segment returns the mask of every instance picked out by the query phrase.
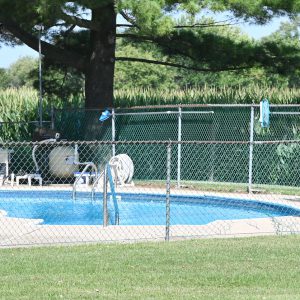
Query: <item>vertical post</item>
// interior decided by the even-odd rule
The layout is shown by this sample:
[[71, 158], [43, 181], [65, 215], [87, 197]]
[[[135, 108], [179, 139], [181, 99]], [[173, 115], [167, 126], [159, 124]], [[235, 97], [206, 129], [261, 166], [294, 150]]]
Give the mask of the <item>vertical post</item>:
[[113, 141], [112, 148], [112, 156], [115, 156], [116, 154], [116, 145], [114, 144], [115, 140], [115, 111], [113, 107], [112, 112], [112, 143]]
[[182, 109], [180, 106], [178, 109], [178, 145], [178, 153], [177, 170], [177, 188], [180, 188], [181, 174], [181, 149], [182, 131]]
[[171, 144], [169, 143], [167, 147], [167, 165], [166, 163], [167, 171], [166, 190], [166, 225], [165, 240], [168, 241], [169, 241], [170, 233], [170, 192], [171, 166]]
[[252, 186], [253, 160], [253, 150], [254, 132], [254, 106], [251, 106], [251, 110], [250, 127], [250, 137], [249, 156], [249, 166], [248, 185], [248, 192], [251, 193], [252, 191]]
[[108, 184], [107, 175], [107, 166], [105, 165], [103, 172], [103, 225], [104, 227], [108, 226], [108, 216], [107, 199], [107, 182]]
[[54, 107], [52, 103], [51, 105], [51, 129], [54, 130], [55, 126], [55, 121], [54, 118], [55, 120], [54, 113], [55, 115], [54, 111]]
[[43, 28], [42, 24], [37, 27], [39, 31], [39, 38], [38, 36], [39, 44], [39, 127], [42, 128], [43, 124], [43, 115], [42, 117], [43, 111], [43, 105], [42, 86], [42, 62], [41, 43], [41, 36]]
[[213, 141], [213, 142], [210, 146], [212, 147], [211, 151], [210, 164], [210, 172], [209, 181], [214, 182], [215, 165], [216, 149], [216, 145], [214, 141], [216, 141], [217, 124], [214, 117], [212, 124], [211, 137], [211, 141]]

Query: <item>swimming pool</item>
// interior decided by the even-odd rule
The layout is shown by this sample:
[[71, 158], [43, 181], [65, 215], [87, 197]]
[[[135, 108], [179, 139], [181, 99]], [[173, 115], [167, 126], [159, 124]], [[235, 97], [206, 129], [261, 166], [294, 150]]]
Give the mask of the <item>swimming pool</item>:
[[[55, 225], [103, 225], [103, 207], [101, 193], [97, 193], [97, 199], [92, 201], [90, 193], [84, 192], [78, 192], [76, 200], [72, 200], [70, 191], [0, 191], [0, 209], [6, 212], [8, 217], [37, 219], [42, 220], [40, 224]], [[288, 216], [300, 216], [300, 210], [292, 207], [277, 204], [258, 201], [226, 198], [211, 196], [181, 196], [173, 195], [171, 198], [171, 225], [203, 225], [218, 220], [230, 220]], [[118, 201], [120, 216], [120, 225], [164, 225], [166, 222], [166, 212], [165, 195], [151, 194], [122, 193], [120, 202]], [[110, 202], [109, 207], [110, 215], [113, 215], [114, 206]]]

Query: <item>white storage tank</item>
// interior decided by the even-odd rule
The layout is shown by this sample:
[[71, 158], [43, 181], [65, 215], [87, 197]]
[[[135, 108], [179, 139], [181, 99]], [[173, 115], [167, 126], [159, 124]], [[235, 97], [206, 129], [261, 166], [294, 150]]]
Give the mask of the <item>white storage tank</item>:
[[73, 173], [78, 171], [78, 166], [74, 162], [79, 160], [78, 155], [79, 154], [75, 155], [75, 151], [73, 147], [69, 146], [60, 146], [56, 147], [50, 152], [49, 157], [49, 170], [51, 174], [57, 177], [66, 178], [73, 176]]

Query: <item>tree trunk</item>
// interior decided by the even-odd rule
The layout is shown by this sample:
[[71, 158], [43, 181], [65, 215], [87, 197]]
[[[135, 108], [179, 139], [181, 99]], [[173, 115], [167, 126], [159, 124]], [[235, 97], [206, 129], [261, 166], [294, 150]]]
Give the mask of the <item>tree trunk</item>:
[[115, 55], [116, 22], [116, 13], [112, 4], [102, 8], [92, 10], [92, 20], [100, 24], [99, 31], [91, 31], [90, 36], [90, 50], [89, 59], [85, 74], [85, 88], [86, 100], [85, 104], [86, 108], [98, 108], [113, 107], [113, 87], [114, 77]]

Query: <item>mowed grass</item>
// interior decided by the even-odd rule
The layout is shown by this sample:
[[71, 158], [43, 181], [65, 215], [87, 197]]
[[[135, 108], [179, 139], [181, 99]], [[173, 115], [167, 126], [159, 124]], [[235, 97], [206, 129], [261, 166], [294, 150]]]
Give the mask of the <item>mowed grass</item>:
[[162, 243], [110, 244], [106, 244], [83, 246], [7, 249], [0, 250], [0, 299], [7, 299], [300, 299], [300, 236], [279, 236], [275, 237], [265, 237], [230, 239], [207, 239]]
[[[183, 181], [183, 179], [180, 183], [182, 188], [186, 190], [196, 190], [204, 192], [211, 192], [234, 193], [248, 193], [248, 183], [217, 182], [201, 181]], [[256, 193], [279, 194], [284, 195], [300, 196], [300, 188], [293, 186], [267, 185], [265, 184], [253, 184], [252, 187], [253, 192]], [[165, 188], [166, 184], [164, 180], [135, 180], [135, 185], [141, 187], [161, 188]], [[171, 180], [171, 188], [176, 188], [177, 182]]]

